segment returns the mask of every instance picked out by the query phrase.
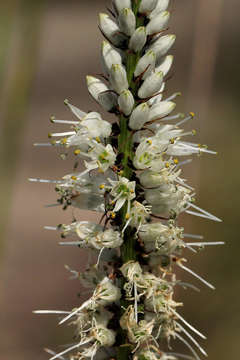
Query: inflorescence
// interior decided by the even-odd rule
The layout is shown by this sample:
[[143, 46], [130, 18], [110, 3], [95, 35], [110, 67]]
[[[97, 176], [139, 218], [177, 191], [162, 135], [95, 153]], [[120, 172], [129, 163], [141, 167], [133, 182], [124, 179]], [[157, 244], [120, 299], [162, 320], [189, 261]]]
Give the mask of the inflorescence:
[[[206, 356], [206, 352], [193, 336], [205, 339], [204, 335], [187, 322], [180, 314], [180, 308], [183, 304], [174, 300], [175, 287], [180, 286], [196, 289], [194, 285], [178, 280], [176, 274], [177, 267], [184, 270], [214, 290], [212, 285], [186, 266], [186, 259], [182, 256], [185, 250], [195, 252], [206, 245], [219, 245], [223, 242], [203, 242], [201, 235], [187, 234], [179, 224], [178, 218], [181, 212], [220, 222], [217, 217], [195, 205], [195, 192], [182, 176], [182, 167], [191, 161], [190, 156], [205, 153], [216, 154], [206, 147], [185, 139], [195, 135], [195, 130], [185, 132], [181, 126], [195, 117], [194, 113], [184, 114], [175, 111], [176, 105], [175, 100], [181, 93], [166, 96], [165, 88], [173, 62], [173, 56], [167, 54], [175, 41], [175, 35], [167, 33], [170, 14], [168, 10], [170, 0], [114, 0], [108, 14], [99, 14], [99, 28], [105, 39], [101, 47], [101, 58], [104, 73], [97, 77], [87, 75], [87, 86], [90, 94], [103, 109], [116, 116], [114, 123], [106, 122], [98, 112], [84, 112], [65, 99], [65, 104], [75, 116], [74, 120], [61, 120], [51, 117], [51, 122], [68, 128], [64, 131], [49, 134], [50, 143], [34, 145], [58, 147], [62, 158], [66, 158], [68, 153], [73, 153], [76, 159], [73, 171], [57, 180], [29, 179], [33, 181], [54, 184], [58, 197], [57, 204], [66, 209], [70, 207], [98, 212], [102, 218], [99, 224], [78, 219], [75, 211], [72, 223], [45, 227], [60, 232], [62, 239], [60, 245], [88, 248], [95, 254], [84, 273], [67, 268], [91, 293], [90, 298], [69, 312], [42, 310], [36, 313], [53, 313], [61, 317], [60, 324], [67, 323], [75, 328], [74, 343], [58, 353], [47, 349], [52, 359], [68, 359], [72, 360], [93, 359], [174, 360], [182, 358], [199, 360], [198, 352]], [[191, 356], [170, 351], [174, 339], [181, 340], [191, 352]]]

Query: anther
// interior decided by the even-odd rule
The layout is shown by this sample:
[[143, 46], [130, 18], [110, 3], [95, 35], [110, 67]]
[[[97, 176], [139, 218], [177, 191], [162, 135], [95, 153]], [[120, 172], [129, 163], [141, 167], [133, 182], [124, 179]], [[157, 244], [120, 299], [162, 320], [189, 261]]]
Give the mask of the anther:
[[50, 118], [50, 122], [54, 123], [55, 119], [55, 116], [51, 116]]
[[103, 190], [105, 187], [104, 183], [103, 185], [102, 183], [99, 187], [100, 190]]
[[173, 160], [176, 165], [180, 162], [179, 161], [177, 158]]
[[71, 179], [75, 181], [77, 180], [77, 177], [75, 176], [71, 176]]
[[80, 149], [76, 149], [74, 152], [74, 156], [75, 154], [76, 156], [80, 154], [81, 152], [81, 150]]

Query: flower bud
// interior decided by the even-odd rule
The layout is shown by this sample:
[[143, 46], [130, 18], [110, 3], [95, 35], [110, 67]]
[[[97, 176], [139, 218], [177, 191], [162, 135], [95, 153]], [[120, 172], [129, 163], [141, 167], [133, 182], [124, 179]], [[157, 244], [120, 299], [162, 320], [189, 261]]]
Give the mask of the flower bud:
[[99, 16], [99, 26], [101, 30], [106, 37], [113, 45], [117, 46], [121, 46], [124, 42], [126, 39], [124, 35], [121, 32], [118, 26], [108, 15], [104, 13], [100, 13]]
[[160, 59], [160, 57], [164, 56], [172, 46], [174, 43], [176, 39], [176, 36], [172, 34], [170, 34], [162, 36], [155, 41], [149, 48], [149, 49], [154, 51], [156, 53], [157, 59]]
[[149, 112], [149, 107], [147, 103], [146, 102], [137, 106], [133, 111], [131, 115], [129, 123], [129, 127], [134, 130], [140, 130], [143, 126], [148, 120]]
[[149, 113], [149, 121], [151, 121], [163, 118], [168, 115], [175, 109], [176, 105], [174, 102], [168, 101], [162, 101], [157, 104], [152, 106]]
[[137, 262], [131, 261], [126, 262], [128, 263], [123, 264], [123, 265], [120, 269], [120, 270], [125, 278], [126, 278], [130, 281], [135, 281], [135, 280], [140, 278], [142, 274], [142, 269], [139, 263]]
[[124, 90], [120, 95], [118, 98], [118, 103], [120, 111], [122, 111], [126, 116], [130, 115], [133, 109], [135, 101], [133, 96], [131, 92], [128, 90]]
[[113, 3], [118, 13], [122, 12], [120, 11], [123, 10], [125, 8], [130, 8], [131, 10], [131, 0], [114, 0], [114, 2]]
[[163, 79], [163, 73], [161, 72], [154, 72], [144, 80], [144, 81], [138, 92], [138, 97], [144, 99], [150, 97], [160, 91], [162, 85]]
[[107, 74], [109, 74], [112, 66], [114, 64], [122, 64], [122, 59], [120, 53], [111, 46], [108, 42], [104, 41], [102, 43], [102, 47], [101, 51], [102, 55], [102, 59], [103, 67]]
[[122, 32], [128, 36], [131, 36], [134, 32], [136, 28], [136, 18], [132, 10], [128, 8], [124, 8], [120, 13], [118, 19], [119, 26]]
[[158, 0], [141, 0], [139, 8], [139, 13], [145, 14], [151, 12], [156, 6]]
[[117, 286], [113, 285], [112, 281], [107, 277], [105, 277], [97, 286], [93, 295], [93, 298], [95, 298], [99, 304], [104, 306], [110, 304], [119, 300], [121, 296], [121, 294], [120, 290]]
[[147, 35], [151, 35], [159, 33], [160, 31], [164, 29], [168, 22], [170, 17], [170, 13], [167, 11], [165, 11], [160, 13], [150, 20], [150, 21], [146, 27], [146, 29]]
[[151, 73], [155, 68], [156, 58], [156, 57], [155, 53], [151, 50], [149, 50], [145, 55], [141, 57], [137, 64], [134, 74], [135, 77], [137, 77], [143, 74], [142, 78], [143, 78], [144, 81]]
[[120, 64], [114, 64], [116, 65], [112, 65], [110, 72], [110, 82], [113, 89], [119, 94], [124, 90], [128, 89], [129, 86], [128, 83], [126, 71], [124, 66]]
[[89, 92], [96, 101], [101, 105], [102, 105], [105, 110], [110, 111], [117, 105], [117, 99], [116, 95], [112, 93], [105, 83], [99, 79], [92, 76], [88, 76], [86, 77], [88, 89]]
[[160, 12], [164, 11], [168, 8], [169, 2], [171, 0], [158, 0], [157, 4], [153, 11], [149, 14], [149, 18], [151, 19], [158, 15]]
[[92, 331], [92, 333], [96, 341], [100, 342], [100, 346], [109, 347], [113, 346], [115, 342], [115, 333], [114, 331], [103, 326], [98, 324], [96, 324], [97, 326]]
[[171, 68], [173, 61], [174, 57], [171, 55], [167, 55], [162, 61], [159, 66], [156, 67], [156, 71], [161, 71], [163, 72], [163, 76], [166, 76]]
[[136, 53], [142, 50], [147, 40], [146, 29], [146, 28], [142, 26], [143, 27], [138, 27], [133, 34], [130, 39], [129, 45], [129, 49], [133, 50]]

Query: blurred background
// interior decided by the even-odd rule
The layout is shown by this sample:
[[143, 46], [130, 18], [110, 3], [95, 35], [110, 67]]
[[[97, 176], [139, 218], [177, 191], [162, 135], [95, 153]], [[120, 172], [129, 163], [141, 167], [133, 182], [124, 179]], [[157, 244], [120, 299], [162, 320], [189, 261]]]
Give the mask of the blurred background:
[[[72, 170], [72, 162], [59, 160], [54, 149], [32, 147], [33, 142], [47, 142], [47, 134], [54, 128], [47, 119], [53, 114], [60, 118], [72, 118], [62, 101], [66, 98], [83, 110], [101, 110], [89, 97], [85, 84], [85, 75], [100, 73], [100, 59], [99, 54], [101, 37], [97, 28], [97, 14], [110, 4], [110, 0], [86, 1], [81, 0], [55, 1], [10, 0], [0, 2], [0, 191], [1, 198], [0, 215], [0, 306], [0, 360], [41, 360], [49, 358], [43, 351], [43, 347], [53, 347], [71, 341], [71, 329], [58, 327], [56, 317], [32, 315], [32, 309], [57, 309], [68, 310], [79, 304], [83, 297], [78, 282], [68, 280], [69, 275], [64, 268], [64, 263], [76, 269], [84, 269], [85, 255], [80, 250], [58, 247], [58, 236], [43, 229], [43, 225], [54, 225], [71, 221], [71, 211], [64, 212], [59, 208], [43, 208], [47, 204], [54, 203], [56, 198], [53, 186], [29, 183], [27, 177], [58, 178]], [[208, 336], [206, 346], [211, 360], [239, 358], [239, 339], [240, 333], [239, 298], [240, 294], [239, 275], [239, 207], [240, 199], [239, 182], [240, 178], [239, 161], [239, 83], [240, 79], [239, 62], [240, 50], [239, 41], [240, 27], [239, 18], [240, 4], [238, 0], [180, 0], [173, 2], [170, 31], [177, 34], [177, 41], [173, 51], [175, 55], [174, 75], [168, 84], [168, 94], [181, 90], [182, 96], [178, 101], [178, 110], [182, 112], [195, 111], [196, 117], [190, 128], [197, 129], [200, 142], [209, 144], [210, 148], [219, 151], [218, 156], [202, 156], [184, 168], [184, 175], [197, 190], [197, 204], [225, 220], [221, 224], [185, 215], [182, 220], [188, 232], [204, 235], [207, 241], [226, 241], [226, 247], [208, 248], [193, 257], [188, 254], [189, 266], [216, 285], [217, 291], [213, 292], [197, 283], [201, 288], [201, 292], [185, 291], [177, 293], [177, 300], [184, 302], [183, 315]], [[94, 218], [93, 213], [79, 213], [79, 219]], [[180, 345], [176, 343], [173, 349], [180, 349]], [[187, 274], [185, 279], [192, 280]]]

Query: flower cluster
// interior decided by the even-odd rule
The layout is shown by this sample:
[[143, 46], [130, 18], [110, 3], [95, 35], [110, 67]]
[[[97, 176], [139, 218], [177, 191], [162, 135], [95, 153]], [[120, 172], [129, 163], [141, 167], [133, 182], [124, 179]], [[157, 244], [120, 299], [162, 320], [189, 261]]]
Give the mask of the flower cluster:
[[[173, 62], [173, 56], [168, 54], [175, 41], [175, 35], [166, 33], [170, 16], [168, 0], [114, 0], [108, 15], [102, 12], [99, 16], [99, 28], [105, 39], [101, 45], [102, 77], [87, 76], [87, 85], [89, 93], [103, 109], [116, 116], [116, 122], [109, 123], [97, 112], [84, 112], [65, 99], [65, 104], [75, 116], [75, 120], [61, 120], [51, 117], [52, 123], [68, 127], [64, 132], [49, 133], [50, 143], [35, 145], [59, 147], [62, 159], [69, 152], [73, 153], [76, 159], [74, 171], [56, 180], [30, 179], [39, 182], [54, 184], [58, 197], [56, 205], [91, 210], [100, 214], [100, 223], [78, 220], [75, 211], [72, 223], [45, 227], [51, 230], [59, 230], [63, 239], [59, 244], [92, 249], [98, 258], [83, 274], [70, 270], [93, 294], [83, 304], [69, 312], [53, 311], [63, 317], [59, 324], [67, 322], [75, 327], [75, 343], [57, 354], [49, 350], [52, 360], [70, 358], [70, 360], [95, 359], [173, 360], [190, 356], [161, 350], [165, 340], [170, 347], [170, 342], [175, 339], [182, 341], [191, 352], [194, 358], [199, 360], [197, 350], [207, 355], [189, 331], [204, 339], [203, 335], [185, 320], [176, 310], [183, 303], [174, 301], [175, 286], [196, 287], [176, 279], [175, 271], [177, 266], [191, 274], [208, 286], [214, 288], [211, 284], [184, 265], [183, 250], [196, 252], [196, 248], [206, 245], [223, 244], [202, 242], [200, 235], [188, 234], [178, 225], [178, 217], [182, 212], [220, 222], [217, 217], [195, 205], [195, 192], [182, 176], [182, 166], [190, 162], [190, 156], [205, 153], [216, 153], [184, 138], [194, 136], [196, 131], [184, 131], [181, 126], [195, 117], [193, 112], [186, 115], [176, 112], [175, 100], [181, 93], [165, 96], [166, 85]], [[51, 313], [51, 311], [38, 311], [38, 313]], [[80, 163], [84, 168], [78, 169]]]

